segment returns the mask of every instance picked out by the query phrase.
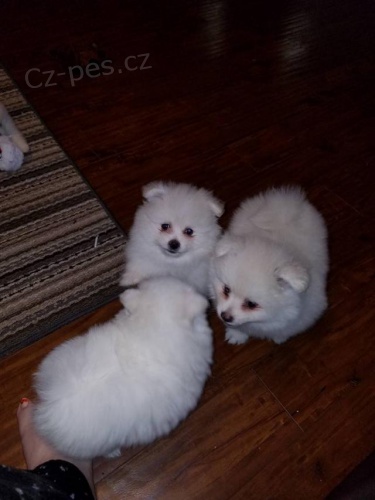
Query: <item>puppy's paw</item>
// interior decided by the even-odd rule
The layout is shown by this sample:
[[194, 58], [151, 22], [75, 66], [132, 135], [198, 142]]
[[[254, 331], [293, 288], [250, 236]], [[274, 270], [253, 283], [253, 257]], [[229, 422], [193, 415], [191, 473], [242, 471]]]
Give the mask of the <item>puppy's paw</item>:
[[226, 333], [225, 338], [228, 343], [236, 345], [237, 344], [241, 344], [245, 343], [248, 339], [248, 335], [238, 330], [230, 328], [228, 328], [227, 330], [226, 328]]
[[121, 456], [121, 450], [120, 448], [116, 448], [116, 449], [109, 453], [104, 456], [107, 458], [116, 458]]
[[279, 345], [283, 344], [286, 340], [288, 340], [289, 337], [271, 337], [270, 340], [272, 340], [275, 344]]
[[120, 280], [120, 285], [125, 287], [137, 284], [141, 281], [142, 277], [141, 274], [135, 271], [126, 271], [122, 276]]

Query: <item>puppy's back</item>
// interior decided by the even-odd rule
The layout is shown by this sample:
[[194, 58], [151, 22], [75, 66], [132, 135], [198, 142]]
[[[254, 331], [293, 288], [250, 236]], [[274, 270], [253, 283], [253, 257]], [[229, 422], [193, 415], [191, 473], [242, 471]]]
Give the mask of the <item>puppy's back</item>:
[[276, 242], [298, 253], [300, 257], [305, 258], [309, 261], [317, 259], [320, 263], [327, 260], [326, 251], [326, 244], [327, 232], [323, 217], [307, 199], [305, 193], [298, 187], [283, 187], [276, 189], [271, 189], [244, 201], [234, 215], [228, 230], [233, 234], [247, 236], [261, 236]]
[[276, 189], [271, 189], [253, 197], [243, 201], [233, 216], [229, 229], [238, 234], [242, 231], [246, 233], [253, 228], [260, 228], [266, 231], [271, 231], [294, 222], [298, 219], [306, 203], [306, 197], [303, 191], [297, 187], [284, 187]]

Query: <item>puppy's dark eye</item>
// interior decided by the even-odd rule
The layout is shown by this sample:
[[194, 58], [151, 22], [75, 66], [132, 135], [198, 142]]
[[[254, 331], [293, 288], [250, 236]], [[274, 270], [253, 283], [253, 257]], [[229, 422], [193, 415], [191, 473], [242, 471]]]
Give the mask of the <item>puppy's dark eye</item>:
[[192, 228], [188, 227], [186, 227], [183, 232], [185, 235], [189, 236], [193, 236], [194, 232], [194, 230]]
[[250, 300], [245, 300], [243, 304], [243, 307], [246, 309], [254, 310], [255, 309], [258, 307], [259, 307], [258, 304]]
[[166, 231], [170, 229], [171, 227], [172, 226], [168, 223], [162, 223], [161, 226], [161, 231]]
[[223, 293], [225, 297], [228, 297], [229, 296], [231, 291], [229, 287], [226, 285], [224, 285], [223, 288]]

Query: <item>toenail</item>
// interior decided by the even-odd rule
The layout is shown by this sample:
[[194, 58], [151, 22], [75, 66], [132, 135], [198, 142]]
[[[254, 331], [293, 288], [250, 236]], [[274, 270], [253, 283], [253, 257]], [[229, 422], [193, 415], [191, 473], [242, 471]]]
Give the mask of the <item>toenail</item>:
[[23, 408], [27, 407], [27, 406], [29, 403], [29, 399], [27, 398], [21, 398], [20, 403], [20, 404]]

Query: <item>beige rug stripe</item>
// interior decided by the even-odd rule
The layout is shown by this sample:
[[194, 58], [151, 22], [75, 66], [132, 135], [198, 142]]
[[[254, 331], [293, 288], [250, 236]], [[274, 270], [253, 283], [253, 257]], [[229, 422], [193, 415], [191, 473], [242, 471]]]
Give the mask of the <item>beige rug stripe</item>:
[[29, 142], [30, 150], [21, 169], [14, 173], [0, 172], [0, 356], [5, 356], [33, 342], [82, 315], [92, 311], [117, 297], [120, 291], [118, 283], [123, 265], [124, 234], [79, 172], [7, 74], [0, 66], [0, 101], [6, 105], [14, 120]]

